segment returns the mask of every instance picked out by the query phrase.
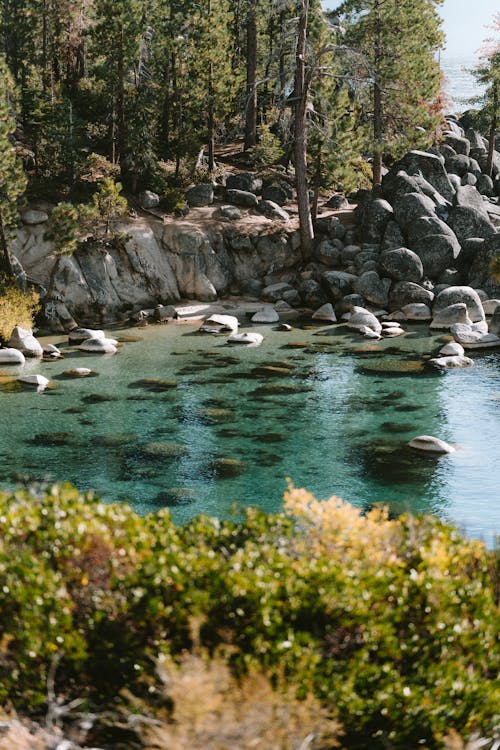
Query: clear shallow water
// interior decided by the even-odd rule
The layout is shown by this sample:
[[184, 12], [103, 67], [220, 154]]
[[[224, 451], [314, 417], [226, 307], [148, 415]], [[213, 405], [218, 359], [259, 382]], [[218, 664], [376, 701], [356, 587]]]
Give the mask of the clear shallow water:
[[[476, 356], [474, 368], [440, 374], [395, 375], [369, 371], [376, 363], [403, 362], [437, 350], [438, 342], [423, 329], [413, 327], [406, 336], [375, 344], [375, 352], [352, 351], [374, 345], [333, 327], [285, 332], [267, 330], [264, 345], [254, 348], [228, 347], [221, 338], [197, 334], [192, 326], [170, 325], [112, 333], [139, 336], [142, 340], [123, 344], [117, 356], [88, 355], [69, 347], [61, 337], [46, 339], [63, 347], [66, 359], [47, 363], [28, 361], [23, 370], [42, 373], [55, 381], [55, 388], [41, 394], [12, 387], [11, 376], [21, 368], [0, 368], [0, 486], [11, 487], [18, 481], [69, 480], [81, 489], [93, 489], [107, 500], [127, 500], [141, 514], [168, 504], [179, 523], [201, 512], [221, 517], [231, 514], [234, 503], [260, 505], [269, 511], [279, 510], [287, 478], [324, 498], [336, 494], [363, 508], [375, 502], [389, 503], [393, 509], [436, 513], [491, 543], [500, 530], [500, 352]], [[457, 453], [441, 458], [424, 457], [405, 448], [406, 441], [419, 434], [431, 434], [458, 445]], [[75, 366], [91, 367], [99, 374], [96, 378], [64, 379], [61, 373]], [[136, 382], [147, 377], [168, 380], [158, 392]], [[281, 369], [272, 377], [260, 368], [271, 365]], [[221, 458], [235, 459], [243, 464], [216, 463]]]

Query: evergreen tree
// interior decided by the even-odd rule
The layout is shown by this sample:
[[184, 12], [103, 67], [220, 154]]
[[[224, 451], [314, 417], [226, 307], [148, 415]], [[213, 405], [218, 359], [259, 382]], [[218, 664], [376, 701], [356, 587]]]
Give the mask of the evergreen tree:
[[11, 258], [8, 247], [9, 236], [17, 224], [18, 218], [18, 202], [26, 189], [26, 180], [21, 161], [12, 143], [12, 138], [16, 128], [15, 118], [13, 113], [14, 97], [14, 86], [12, 77], [3, 56], [0, 56], [0, 259], [0, 270], [12, 277], [14, 276]]
[[492, 175], [496, 133], [497, 133], [500, 95], [500, 12], [493, 19], [492, 27], [497, 36], [487, 40], [482, 50], [480, 63], [472, 72], [475, 77], [484, 87], [484, 94], [482, 98], [483, 112], [487, 117], [489, 125], [488, 153], [484, 170], [490, 177]]
[[72, 255], [77, 248], [79, 243], [90, 230], [92, 223], [96, 217], [96, 211], [95, 207], [84, 205], [74, 205], [63, 201], [54, 208], [51, 215], [50, 225], [43, 238], [54, 243], [53, 253], [57, 258], [52, 268], [46, 295], [47, 300], [51, 297], [53, 291], [55, 279], [62, 257]]
[[[353, 79], [358, 85], [362, 107], [362, 120], [366, 124], [368, 145], [373, 161], [373, 185], [380, 183], [383, 156], [396, 157], [409, 148], [421, 145], [420, 126], [432, 133], [437, 115], [432, 113], [432, 104], [439, 92], [439, 66], [435, 56], [443, 40], [437, 8], [444, 0], [345, 0], [337, 11], [347, 26], [345, 42], [358, 52]], [[369, 92], [369, 99], [363, 102], [363, 92]]]

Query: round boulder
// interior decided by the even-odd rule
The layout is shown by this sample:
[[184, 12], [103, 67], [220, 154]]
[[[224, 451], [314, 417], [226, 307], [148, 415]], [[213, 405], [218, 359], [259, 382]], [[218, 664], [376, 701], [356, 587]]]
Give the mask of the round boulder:
[[7, 365], [21, 365], [25, 364], [25, 358], [22, 352], [15, 348], [0, 348], [0, 364]]
[[39, 357], [43, 356], [43, 348], [39, 341], [34, 337], [31, 329], [24, 329], [19, 326], [15, 326], [9, 341], [9, 346], [22, 352], [25, 356], [32, 357]]
[[190, 207], [204, 207], [212, 204], [214, 199], [214, 192], [212, 184], [201, 184], [193, 187], [186, 191], [185, 195], [187, 202]]
[[379, 262], [381, 268], [384, 273], [391, 278], [397, 281], [405, 281], [418, 282], [422, 279], [423, 273], [423, 267], [422, 262], [419, 256], [408, 248], [400, 247], [383, 252], [380, 257]]
[[404, 233], [414, 221], [423, 216], [435, 217], [435, 205], [432, 199], [420, 193], [408, 193], [402, 196], [395, 206], [394, 211], [394, 217]]
[[412, 249], [419, 257], [422, 263], [424, 274], [432, 279], [436, 279], [442, 274], [445, 269], [453, 265], [460, 252], [460, 246], [458, 240], [454, 236], [446, 234], [434, 234], [422, 237], [417, 241], [412, 244]]
[[449, 328], [453, 325], [458, 323], [467, 325], [471, 325], [471, 321], [467, 313], [467, 306], [463, 303], [455, 303], [435, 312], [432, 320], [430, 324], [430, 328], [435, 329], [445, 329]]
[[[433, 311], [434, 316], [450, 306], [460, 303], [465, 304], [468, 315], [473, 323], [485, 320], [484, 312], [480, 298], [476, 290], [468, 286], [449, 286], [441, 291], [434, 300]], [[458, 323], [463, 321], [454, 321]]]
[[422, 303], [430, 307], [434, 298], [434, 294], [420, 285], [413, 282], [401, 281], [393, 284], [389, 294], [389, 310], [397, 310], [405, 308], [405, 306], [414, 303]]

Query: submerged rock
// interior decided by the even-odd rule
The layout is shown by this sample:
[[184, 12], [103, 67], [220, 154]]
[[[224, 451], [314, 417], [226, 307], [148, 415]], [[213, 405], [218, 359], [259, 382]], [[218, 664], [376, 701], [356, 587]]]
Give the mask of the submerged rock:
[[235, 477], [244, 472], [248, 467], [246, 463], [240, 459], [226, 458], [216, 458], [209, 463], [208, 468], [209, 472], [215, 474], [216, 477], [221, 479]]
[[412, 440], [408, 442], [408, 446], [414, 449], [428, 453], [445, 454], [453, 453], [456, 449], [451, 445], [440, 439], [432, 436], [422, 435], [412, 439]]

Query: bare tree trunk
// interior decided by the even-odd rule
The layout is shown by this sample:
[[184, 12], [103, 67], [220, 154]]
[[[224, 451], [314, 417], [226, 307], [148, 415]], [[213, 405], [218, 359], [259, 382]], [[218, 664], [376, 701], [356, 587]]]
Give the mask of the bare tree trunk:
[[486, 169], [486, 174], [492, 177], [494, 155], [495, 151], [495, 141], [498, 118], [498, 85], [495, 81], [493, 84], [493, 99], [492, 103], [493, 107], [492, 120], [491, 118], [490, 128]]
[[118, 142], [118, 160], [122, 164], [125, 157], [125, 145], [126, 141], [125, 132], [125, 74], [124, 47], [124, 32], [122, 27], [120, 34], [120, 41], [117, 64], [118, 83], [116, 107], [117, 108]]
[[5, 226], [2, 212], [0, 209], [0, 252], [2, 259], [0, 265], [0, 270], [3, 268], [5, 274], [10, 278], [15, 278], [11, 257], [8, 247]]
[[[215, 159], [214, 155], [215, 147], [215, 135], [214, 112], [214, 97], [213, 76], [214, 72], [213, 67], [213, 60], [210, 58], [208, 74], [208, 129], [208, 168], [210, 172], [213, 172], [215, 168]], [[212, 13], [211, 0], [208, 0], [208, 13], [209, 23], [211, 23], [210, 17]]]
[[377, 13], [375, 20], [374, 64], [374, 71], [373, 108], [373, 128], [374, 148], [372, 168], [373, 175], [372, 180], [373, 188], [381, 183], [382, 173], [382, 139], [383, 133], [382, 110], [382, 94], [380, 85], [379, 68], [382, 51], [381, 50], [381, 22], [378, 13], [378, 3], [376, 7]]
[[295, 177], [299, 218], [299, 226], [302, 256], [304, 261], [310, 260], [312, 252], [312, 244], [314, 236], [309, 199], [307, 172], [307, 134], [306, 119], [309, 82], [306, 78], [306, 70], [305, 61], [309, 0], [300, 0], [300, 7], [297, 38], [294, 94], [295, 100], [294, 112], [295, 116], [295, 140], [294, 144], [295, 166]]
[[248, 0], [249, 4], [247, 12], [246, 25], [246, 38], [247, 42], [246, 59], [246, 97], [244, 151], [255, 146], [257, 141], [257, 89], [256, 85], [257, 79], [257, 36], [256, 13], [256, 0]]

